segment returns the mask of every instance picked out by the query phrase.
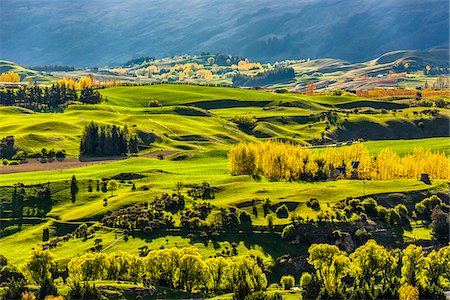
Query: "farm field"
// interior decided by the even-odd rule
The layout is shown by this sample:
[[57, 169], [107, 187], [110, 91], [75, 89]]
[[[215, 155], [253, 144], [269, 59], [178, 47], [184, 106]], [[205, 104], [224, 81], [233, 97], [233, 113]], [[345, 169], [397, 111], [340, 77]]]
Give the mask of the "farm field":
[[[448, 162], [450, 154], [448, 126], [450, 111], [447, 107], [420, 107], [414, 100], [372, 99], [350, 95], [279, 93], [259, 90], [174, 84], [106, 88], [99, 90], [103, 100], [100, 104], [71, 104], [62, 112], [45, 112], [17, 106], [0, 106], [0, 131], [4, 137], [13, 136], [17, 148], [33, 156], [24, 163], [14, 158], [6, 159], [0, 169], [0, 198], [2, 202], [0, 237], [0, 254], [12, 265], [20, 266], [36, 248], [41, 247], [53, 255], [58, 266], [67, 266], [72, 259], [86, 255], [113, 255], [125, 253], [139, 257], [163, 249], [194, 249], [203, 261], [218, 256], [227, 258], [259, 256], [269, 282], [278, 283], [287, 272], [297, 278], [310, 267], [300, 268], [284, 257], [304, 261], [313, 243], [339, 243], [349, 253], [370, 238], [387, 247], [402, 247], [411, 242], [431, 246], [437, 245], [432, 233], [430, 217], [417, 211], [417, 203], [438, 196], [444, 208], [448, 205], [449, 182], [447, 177], [431, 177], [428, 183], [415, 176], [382, 180], [355, 178], [345, 175], [332, 179], [331, 174], [339, 160], [323, 179], [287, 180], [256, 174], [233, 174], [230, 167], [230, 152], [237, 144], [275, 140], [296, 146], [313, 155], [363, 148], [373, 160], [388, 148], [400, 159], [415, 156], [419, 148], [426, 149]], [[139, 151], [130, 155], [97, 158], [83, 157], [80, 140], [86, 137], [87, 127], [93, 121], [103, 130], [109, 125], [127, 129], [127, 133], [138, 141]], [[368, 199], [374, 199], [377, 209], [394, 213], [403, 205], [411, 222], [384, 219], [365, 208]], [[41, 148], [65, 151], [66, 157], [60, 160], [43, 160]], [[297, 299], [298, 292], [269, 288], [268, 293], [281, 293], [283, 299]], [[156, 211], [161, 214], [152, 226], [140, 227], [139, 222]], [[179, 297], [181, 292], [159, 286], [158, 295]], [[118, 288], [115, 281], [96, 281], [96, 285], [110, 289]], [[17, 214], [14, 204], [20, 192], [24, 197], [21, 213]], [[121, 293], [144, 285], [129, 282], [121, 286]], [[287, 238], [285, 229], [295, 225], [297, 237]], [[208, 294], [215, 299], [227, 299], [233, 296], [226, 292], [223, 296]], [[178, 201], [182, 198], [182, 208], [167, 207]], [[68, 286], [60, 285], [57, 289], [67, 295]], [[133, 219], [132, 214], [140, 214], [128, 225], [121, 220]], [[203, 298], [201, 291], [188, 295]], [[78, 191], [73, 195], [74, 175]], [[47, 190], [48, 198], [38, 198]], [[351, 242], [345, 239], [342, 232], [349, 235]], [[80, 228], [89, 228], [80, 236]], [[317, 206], [311, 205], [312, 200], [317, 201]]]
[[368, 0], [150, 1], [0, 0], [0, 300], [154, 300], [158, 299], [273, 300], [450, 300], [450, 57], [448, 0], [372, 1]]

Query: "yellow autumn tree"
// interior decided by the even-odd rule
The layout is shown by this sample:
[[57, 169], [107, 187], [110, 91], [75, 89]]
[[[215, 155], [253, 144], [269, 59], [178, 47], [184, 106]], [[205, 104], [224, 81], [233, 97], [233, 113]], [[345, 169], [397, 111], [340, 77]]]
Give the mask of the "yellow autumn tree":
[[197, 75], [202, 77], [207, 80], [211, 80], [213, 78], [212, 73], [212, 72], [208, 70], [202, 69], [203, 70], [198, 70], [196, 73]]
[[78, 88], [81, 89], [90, 88], [92, 86], [92, 82], [91, 77], [87, 76], [83, 76], [85, 77], [81, 77], [78, 83]]
[[20, 75], [12, 71], [10, 71], [6, 73], [2, 73], [0, 76], [0, 82], [10, 82], [15, 83], [20, 82]]
[[151, 78], [153, 74], [159, 72], [158, 68], [156, 66], [152, 65], [148, 67], [147, 66], [147, 70], [146, 68], [148, 75], [148, 77]]
[[[242, 143], [232, 146], [229, 152], [229, 169], [233, 175], [249, 175], [260, 174], [274, 180], [286, 180], [290, 181], [324, 179], [332, 174], [334, 170], [344, 164], [346, 168], [345, 177], [350, 178], [355, 171], [359, 178], [364, 178], [378, 180], [386, 180], [402, 178], [420, 178], [422, 173], [428, 173], [431, 179], [450, 179], [450, 160], [446, 155], [438, 152], [433, 152], [429, 149], [417, 148], [413, 152], [402, 157], [389, 148], [382, 149], [376, 156], [371, 156], [366, 148], [361, 142], [350, 146], [330, 148], [319, 152], [304, 148], [297, 145], [284, 143], [276, 141], [266, 141], [259, 143]], [[360, 162], [356, 169], [352, 164], [356, 161]]]

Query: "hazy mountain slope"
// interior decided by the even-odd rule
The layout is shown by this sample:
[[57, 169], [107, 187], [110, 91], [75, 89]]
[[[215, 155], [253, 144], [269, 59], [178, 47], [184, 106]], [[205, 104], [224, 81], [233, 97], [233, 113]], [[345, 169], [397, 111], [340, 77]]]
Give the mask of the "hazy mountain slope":
[[351, 61], [367, 60], [392, 50], [405, 49], [423, 49], [448, 44], [449, 5], [447, 0], [385, 0], [381, 1], [365, 0], [298, 0], [288, 1], [264, 0], [233, 0], [229, 1], [211, 0], [174, 0], [170, 1], [118, 0], [82, 0], [78, 1], [60, 0], [0, 0], [0, 57], [26, 64], [48, 64], [52, 63], [82, 65], [114, 64], [140, 54], [161, 56], [206, 51], [231, 53], [257, 59], [272, 60], [288, 58], [323, 57], [339, 58]]

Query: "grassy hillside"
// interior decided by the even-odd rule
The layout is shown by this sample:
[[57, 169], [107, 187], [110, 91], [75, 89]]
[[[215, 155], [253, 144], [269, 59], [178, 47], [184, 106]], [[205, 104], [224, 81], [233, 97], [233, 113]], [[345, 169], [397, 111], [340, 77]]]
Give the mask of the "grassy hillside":
[[[20, 265], [42, 241], [44, 229], [49, 228], [50, 238], [61, 238], [50, 250], [62, 268], [74, 256], [94, 251], [95, 240], [102, 239], [102, 254], [123, 251], [138, 255], [144, 246], [154, 249], [195, 246], [203, 258], [226, 253], [244, 254], [255, 253], [262, 255], [271, 282], [278, 282], [280, 277], [288, 271], [299, 278], [299, 269], [280, 264], [280, 257], [287, 255], [297, 258], [306, 256], [310, 241], [289, 242], [282, 237], [283, 230], [295, 217], [316, 220], [334, 212], [335, 206], [349, 198], [373, 197], [390, 209], [401, 202], [412, 212], [415, 203], [431, 195], [438, 195], [447, 202], [448, 181], [432, 178], [430, 185], [415, 179], [380, 180], [334, 180], [311, 182], [276, 181], [258, 176], [232, 176], [229, 171], [227, 155], [231, 145], [241, 142], [277, 139], [295, 143], [321, 151], [325, 146], [344, 147], [348, 140], [369, 137], [364, 143], [373, 156], [386, 146], [403, 156], [421, 146], [450, 156], [448, 133], [442, 124], [449, 119], [448, 108], [430, 108], [415, 106], [413, 100], [371, 100], [353, 96], [335, 96], [323, 93], [310, 96], [292, 93], [280, 94], [264, 91], [171, 84], [143, 86], [107, 88], [100, 91], [107, 100], [97, 105], [71, 104], [63, 113], [47, 113], [16, 107], [0, 107], [0, 138], [13, 134], [19, 147], [32, 153], [39, 152], [41, 148], [65, 149], [70, 157], [78, 157], [80, 138], [85, 125], [92, 121], [102, 125], [113, 124], [126, 127], [138, 136], [141, 151], [134, 157], [83, 164], [75, 158], [67, 158], [65, 162], [46, 163], [46, 168], [37, 168], [41, 163], [32, 160], [18, 171], [14, 165], [0, 166], [0, 197], [2, 208], [0, 235], [0, 252], [11, 264]], [[150, 203], [164, 193], [184, 195], [185, 208], [195, 210], [197, 205], [209, 203], [212, 211], [204, 220], [209, 224], [217, 224], [223, 208], [249, 213], [252, 220], [252, 228], [228, 228], [215, 237], [206, 229], [189, 229], [183, 226], [183, 213], [165, 211], [173, 219], [173, 227], [156, 228], [148, 232], [108, 226], [101, 222], [105, 216], [136, 204]], [[374, 231], [371, 237], [392, 248], [415, 239], [430, 240], [431, 236], [427, 220], [416, 220], [413, 227], [375, 222], [362, 224], [354, 212], [344, 221], [317, 223], [306, 222], [302, 225], [314, 236], [311, 241], [327, 241], [335, 237], [333, 233], [337, 228], [354, 236], [360, 225]], [[27, 198], [46, 187], [50, 189], [50, 201], [31, 204], [22, 210], [26, 214], [21, 218], [13, 218], [11, 205], [14, 186], [20, 182], [25, 186]], [[197, 199], [189, 193], [195, 187], [201, 186], [206, 181], [214, 192], [213, 199]], [[86, 238], [62, 238], [85, 222], [94, 231]], [[97, 191], [96, 184], [117, 177], [118, 190]], [[79, 190], [75, 201], [71, 201], [70, 182], [73, 175], [77, 178]], [[248, 118], [252, 124], [246, 129], [236, 120], [236, 116]], [[312, 198], [318, 199], [320, 210], [315, 210], [306, 204]], [[288, 217], [277, 216], [277, 209], [286, 205]], [[123, 173], [133, 173], [134, 179], [123, 179]], [[151, 107], [148, 102], [157, 100], [161, 106]], [[273, 228], [268, 227], [269, 218], [273, 218]]]
[[21, 81], [26, 82], [36, 82], [42, 84], [48, 84], [56, 81], [57, 79], [52, 77], [50, 74], [46, 74], [34, 70], [28, 69], [17, 64], [13, 62], [5, 60], [0, 60], [0, 73], [14, 72], [20, 75]]

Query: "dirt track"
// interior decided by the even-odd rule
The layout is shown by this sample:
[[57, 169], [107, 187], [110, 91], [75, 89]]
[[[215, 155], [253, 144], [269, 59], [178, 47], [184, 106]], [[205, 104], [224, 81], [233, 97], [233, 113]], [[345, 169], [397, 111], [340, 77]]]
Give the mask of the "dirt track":
[[[123, 157], [108, 157], [110, 158], [99, 159], [93, 160], [81, 161], [77, 158], [67, 158], [63, 161], [58, 161], [56, 160], [50, 163], [41, 163], [36, 159], [30, 160], [26, 163], [17, 165], [0, 166], [0, 174], [8, 174], [26, 172], [39, 171], [62, 170], [83, 167], [98, 164], [110, 162], [127, 159]], [[155, 158], [159, 155], [168, 156], [173, 154], [178, 151], [172, 150], [160, 150], [154, 152], [141, 155], [142, 157], [151, 158]]]

